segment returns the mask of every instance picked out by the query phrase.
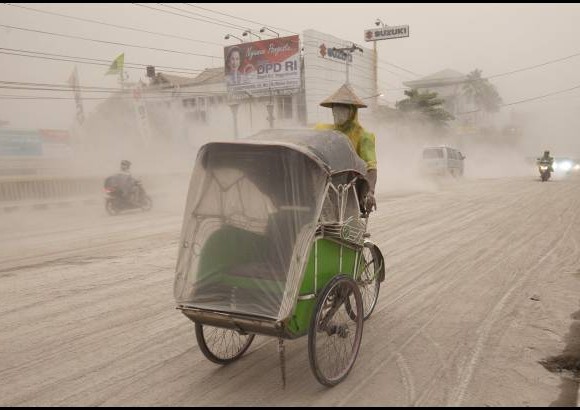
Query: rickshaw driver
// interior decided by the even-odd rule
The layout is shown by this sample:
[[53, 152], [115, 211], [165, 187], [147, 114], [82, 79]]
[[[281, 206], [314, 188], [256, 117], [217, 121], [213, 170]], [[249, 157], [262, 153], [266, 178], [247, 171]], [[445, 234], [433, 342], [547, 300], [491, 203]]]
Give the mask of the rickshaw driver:
[[369, 184], [369, 191], [366, 196], [366, 208], [370, 211], [374, 208], [376, 211], [376, 202], [374, 195], [377, 177], [377, 165], [375, 147], [375, 135], [365, 130], [358, 121], [358, 108], [366, 108], [367, 106], [356, 96], [349, 83], [345, 83], [332, 95], [320, 103], [321, 106], [331, 108], [333, 113], [334, 120], [334, 124], [316, 124], [315, 129], [319, 130], [330, 129], [341, 131], [348, 137], [357, 154], [366, 164], [367, 171], [366, 178]]

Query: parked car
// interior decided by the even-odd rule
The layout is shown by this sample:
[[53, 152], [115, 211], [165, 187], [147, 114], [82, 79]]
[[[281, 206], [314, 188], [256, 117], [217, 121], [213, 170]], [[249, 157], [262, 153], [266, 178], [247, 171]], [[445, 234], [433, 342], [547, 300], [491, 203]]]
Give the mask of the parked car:
[[428, 147], [424, 148], [422, 156], [422, 168], [424, 173], [430, 175], [451, 175], [456, 177], [463, 176], [464, 170], [464, 160], [466, 157], [457, 149], [446, 146], [438, 146], [436, 147]]

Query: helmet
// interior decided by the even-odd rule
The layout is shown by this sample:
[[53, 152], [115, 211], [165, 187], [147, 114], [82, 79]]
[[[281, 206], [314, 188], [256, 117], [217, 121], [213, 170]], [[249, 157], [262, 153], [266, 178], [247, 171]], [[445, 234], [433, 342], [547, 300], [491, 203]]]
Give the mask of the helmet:
[[549, 156], [550, 155], [550, 151], [546, 150], [544, 152], [544, 156]]
[[131, 162], [127, 160], [122, 160], [121, 163], [121, 170], [123, 170], [124, 171], [129, 169], [131, 165]]
[[361, 100], [357, 97], [349, 83], [345, 83], [333, 94], [322, 102], [320, 104], [321, 106], [331, 108], [336, 104], [353, 106], [357, 108], [364, 108], [368, 106]]

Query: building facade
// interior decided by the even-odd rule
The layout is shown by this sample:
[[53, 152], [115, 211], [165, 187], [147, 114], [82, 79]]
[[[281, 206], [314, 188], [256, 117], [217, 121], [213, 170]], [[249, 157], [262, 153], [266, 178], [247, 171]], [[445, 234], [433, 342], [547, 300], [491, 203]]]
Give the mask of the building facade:
[[[313, 30], [306, 30], [300, 37], [300, 88], [282, 89], [254, 95], [250, 92], [236, 95], [228, 92], [227, 78], [224, 67], [208, 68], [195, 77], [177, 76], [155, 71], [154, 67], [148, 67], [149, 84], [131, 85], [133, 97], [125, 92], [117, 93], [99, 106], [86, 122], [110, 143], [118, 138], [131, 139], [131, 147], [138, 146], [160, 148], [158, 143], [181, 150], [195, 150], [210, 140], [243, 138], [270, 127], [268, 105], [272, 111], [274, 128], [310, 127], [319, 122], [332, 122], [331, 110], [320, 106], [320, 102], [333, 93], [348, 80], [362, 100], [368, 103], [369, 109], [360, 111], [362, 121], [371, 111], [377, 94], [373, 50], [360, 47], [351, 54], [336, 49], [352, 47], [353, 42]], [[116, 142], [127, 152], [124, 142]]]

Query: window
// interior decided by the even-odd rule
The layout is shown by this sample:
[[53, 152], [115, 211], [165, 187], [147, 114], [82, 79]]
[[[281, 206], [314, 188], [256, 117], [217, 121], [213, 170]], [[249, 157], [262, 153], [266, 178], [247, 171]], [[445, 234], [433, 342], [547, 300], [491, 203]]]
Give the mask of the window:
[[423, 152], [423, 158], [426, 159], [433, 159], [442, 158], [444, 157], [442, 149], [438, 148], [428, 148], [430, 149], [425, 149]]
[[447, 158], [450, 159], [456, 159], [455, 153], [454, 150], [450, 149], [451, 148], [446, 148], [447, 152]]
[[293, 115], [292, 96], [277, 96], [278, 108], [278, 119], [292, 119]]
[[196, 100], [195, 98], [191, 98], [189, 99], [183, 99], [182, 102], [184, 107], [196, 107]]

